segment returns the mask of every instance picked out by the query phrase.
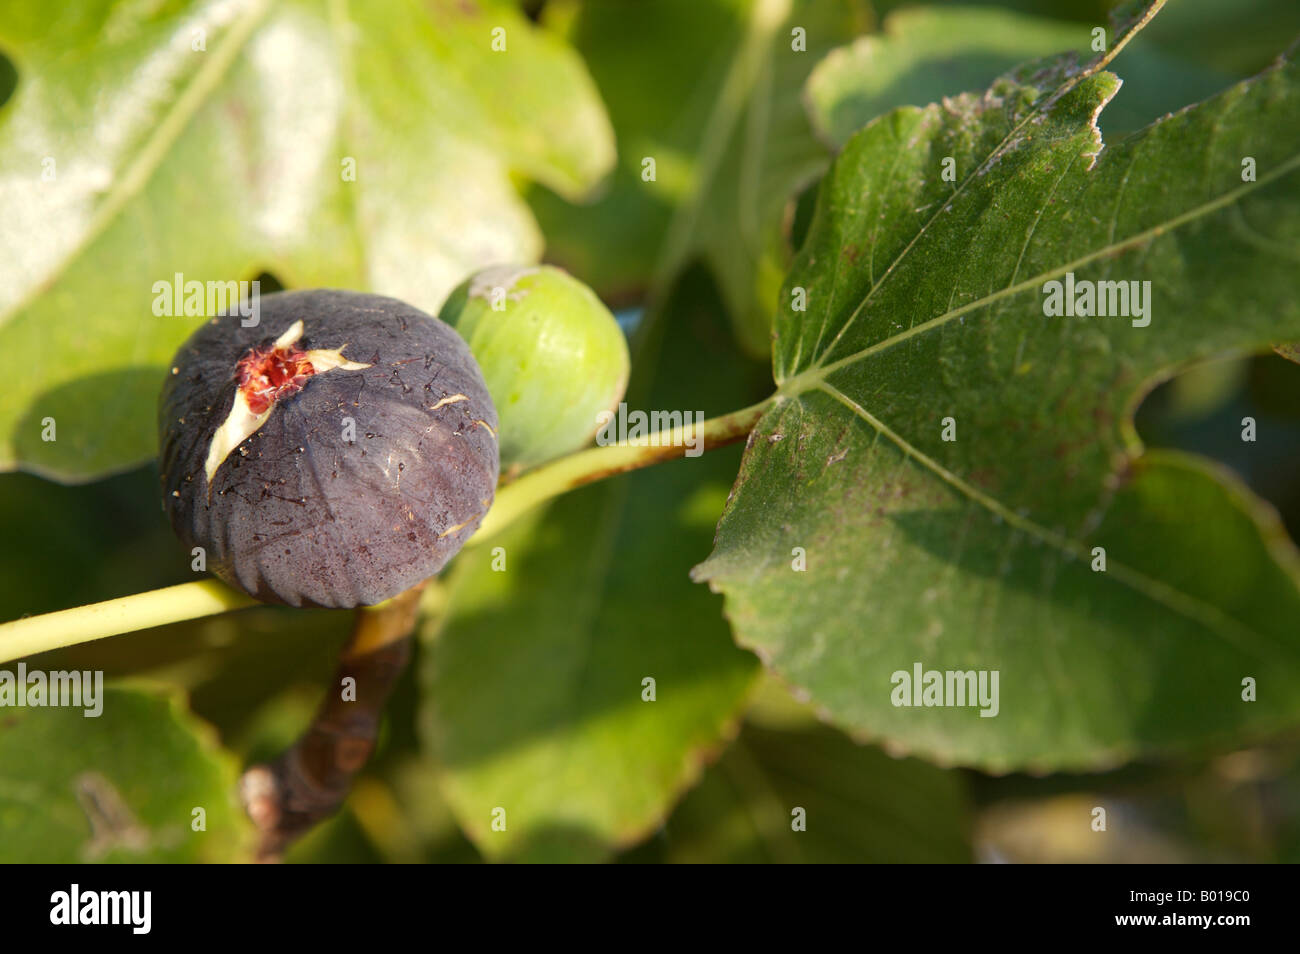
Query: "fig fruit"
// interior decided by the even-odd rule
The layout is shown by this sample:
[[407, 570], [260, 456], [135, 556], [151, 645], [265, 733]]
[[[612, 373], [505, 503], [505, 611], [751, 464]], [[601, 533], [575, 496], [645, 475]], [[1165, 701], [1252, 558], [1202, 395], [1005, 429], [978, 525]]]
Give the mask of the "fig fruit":
[[500, 416], [501, 468], [510, 474], [576, 450], [590, 441], [598, 429], [598, 413], [616, 409], [626, 390], [630, 360], [625, 336], [611, 313], [587, 286], [556, 267], [495, 266], [476, 273], [452, 292], [439, 315], [468, 342], [479, 364]]
[[392, 298], [337, 290], [279, 292], [261, 298], [259, 323], [245, 329], [238, 313], [216, 316], [200, 327], [177, 351], [160, 399], [160, 464], [164, 507], [175, 531], [188, 546], [205, 548], [207, 567], [223, 580], [260, 599], [296, 606], [349, 607], [383, 602], [438, 572], [469, 538], [492, 503], [498, 475], [497, 418], [487, 387], [469, 348], [449, 326]]

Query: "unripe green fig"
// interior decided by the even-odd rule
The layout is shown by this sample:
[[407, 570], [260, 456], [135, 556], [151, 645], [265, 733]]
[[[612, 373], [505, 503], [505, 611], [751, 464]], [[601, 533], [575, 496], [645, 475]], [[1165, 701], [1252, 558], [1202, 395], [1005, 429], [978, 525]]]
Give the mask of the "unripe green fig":
[[471, 276], [451, 294], [439, 316], [457, 330], [469, 345], [481, 369], [499, 416], [499, 442], [502, 473], [511, 474], [583, 447], [599, 429], [598, 414], [616, 409], [625, 392], [630, 363], [626, 339], [612, 314], [585, 284], [553, 266], [492, 266]]

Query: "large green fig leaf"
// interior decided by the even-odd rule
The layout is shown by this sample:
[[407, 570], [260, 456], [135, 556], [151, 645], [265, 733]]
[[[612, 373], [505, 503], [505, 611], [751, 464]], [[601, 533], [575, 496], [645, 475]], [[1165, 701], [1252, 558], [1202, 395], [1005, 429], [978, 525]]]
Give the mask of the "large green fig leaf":
[[[1070, 50], [1086, 53], [1093, 43], [1095, 26], [1079, 22], [1055, 20], [991, 7], [909, 7], [890, 14], [878, 34], [867, 34], [825, 56], [810, 74], [804, 90], [817, 133], [838, 147], [867, 122], [897, 106], [926, 104], [965, 90], [982, 90], [998, 77], [1025, 61]], [[1122, 62], [1125, 85], [1105, 113], [1108, 135], [1144, 126], [1157, 116], [1210, 96], [1236, 80], [1254, 73], [1268, 58], [1235, 76], [1207, 69], [1203, 63], [1183, 61], [1149, 41], [1164, 26], [1163, 17], [1126, 48]]]
[[572, 198], [602, 176], [613, 162], [612, 132], [581, 62], [553, 36], [536, 30], [510, 4], [401, 0], [346, 4], [317, 0], [196, 0], [160, 5], [85, 3], [55, 14], [41, 0], [18, 0], [0, 12], [0, 48], [17, 63], [18, 88], [0, 113], [0, 350], [6, 359], [6, 386], [0, 396], [0, 468], [21, 467], [54, 478], [77, 481], [131, 465], [155, 453], [154, 407], [167, 360], [201, 317], [156, 315], [157, 281], [238, 282], [270, 269], [285, 285], [350, 287], [391, 294], [431, 311], [470, 270], [495, 261], [532, 260], [541, 252], [541, 235], [511, 181], [513, 173], [534, 178]]
[[940, 769], [918, 760], [893, 758], [875, 746], [858, 744], [789, 702], [773, 713], [770, 680], [762, 689], [738, 737], [682, 801], [660, 830], [628, 859], [694, 863], [957, 863], [971, 861], [970, 831], [972, 824], [962, 777], [957, 771]]
[[867, 3], [857, 0], [658, 0], [653, 3], [587, 3], [563, 30], [588, 63], [608, 104], [619, 142], [619, 164], [604, 196], [591, 206], [574, 207], [538, 190], [531, 198], [548, 239], [548, 255], [583, 278], [608, 302], [633, 300], [646, 290], [663, 294], [683, 267], [698, 259], [708, 264], [719, 284], [739, 342], [754, 354], [768, 355], [774, 297], [789, 261], [783, 226], [796, 193], [817, 179], [828, 163], [828, 149], [814, 137], [801, 98], [802, 82], [821, 57], [871, 24]]
[[[714, 523], [739, 460], [739, 448], [725, 448], [577, 490], [459, 557], [448, 583], [450, 608], [440, 632], [430, 633], [421, 676], [424, 741], [439, 765], [443, 793], [466, 834], [489, 859], [595, 860], [638, 841], [659, 825], [680, 794], [700, 777], [705, 760], [733, 736], [759, 666], [753, 656], [736, 648], [721, 614], [721, 600], [689, 580], [689, 568], [709, 549]], [[738, 361], [720, 316], [721, 306], [697, 270], [684, 280], [663, 316], [638, 343], [629, 406], [717, 413], [738, 396], [762, 392], [762, 367]]]
[[825, 56], [808, 77], [806, 93], [814, 127], [823, 138], [840, 146], [865, 123], [890, 109], [906, 104], [923, 105], [962, 90], [982, 88], [1001, 74], [1026, 61], [1072, 49], [1085, 50], [1089, 32], [1085, 24], [1043, 19], [994, 8], [967, 8], [943, 9], [923, 7], [902, 9], [888, 16], [878, 34], [867, 34]]
[[232, 759], [218, 748], [210, 728], [198, 723], [173, 697], [135, 689], [109, 688], [89, 707], [6, 707], [0, 717], [0, 862], [228, 862], [248, 859], [252, 830], [235, 798], [236, 768]]
[[[1265, 733], [1300, 720], [1300, 559], [1270, 509], [1209, 463], [1170, 453], [1145, 453], [1130, 423], [1133, 408], [1154, 382], [1188, 363], [1227, 351], [1257, 350], [1300, 333], [1294, 254], [1300, 233], [1300, 66], [1291, 60], [1105, 148], [1096, 120], [1120, 82], [1102, 68], [1159, 3], [1131, 9], [1108, 54], [1084, 69], [1042, 61], [996, 83], [985, 93], [887, 113], [851, 138], [822, 185], [809, 236], [783, 290], [773, 359], [779, 397], [753, 433], [710, 559], [695, 572], [724, 594], [737, 637], [846, 727], [936, 759], [999, 769], [1100, 766], [1135, 756]], [[1148, 317], [1047, 317], [1047, 283], [1149, 280]], [[919, 666], [922, 671], [997, 671], [999, 706], [904, 706], [899, 691]]]

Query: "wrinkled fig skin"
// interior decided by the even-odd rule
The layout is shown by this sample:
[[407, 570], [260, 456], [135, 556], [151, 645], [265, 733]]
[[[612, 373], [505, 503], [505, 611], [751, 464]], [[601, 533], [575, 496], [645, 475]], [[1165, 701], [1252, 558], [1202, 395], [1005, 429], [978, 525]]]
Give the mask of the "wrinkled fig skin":
[[[344, 607], [374, 604], [394, 596], [439, 571], [473, 533], [491, 503], [498, 475], [497, 416], [480, 372], [467, 346], [449, 326], [395, 299], [343, 291], [280, 292], [261, 298], [259, 325], [243, 329], [238, 315], [218, 317], [201, 326], [176, 354], [160, 402], [161, 473], [164, 505], [174, 529], [188, 547], [205, 547], [208, 568], [225, 581], [262, 600], [297, 606]], [[234, 404], [236, 362], [252, 348], [273, 341], [300, 319], [304, 324], [303, 349], [343, 349], [348, 360], [372, 365], [364, 370], [332, 370], [309, 377], [300, 391], [277, 402], [265, 424], [231, 453], [213, 475], [210, 500], [204, 468], [210, 442]], [[344, 442], [345, 417], [355, 420], [355, 444]], [[465, 399], [434, 406], [459, 394]]]

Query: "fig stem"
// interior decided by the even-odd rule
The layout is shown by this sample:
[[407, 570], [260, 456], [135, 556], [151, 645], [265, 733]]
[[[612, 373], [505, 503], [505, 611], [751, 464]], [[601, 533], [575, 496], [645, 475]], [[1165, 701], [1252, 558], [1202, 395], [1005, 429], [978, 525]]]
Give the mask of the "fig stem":
[[501, 489], [479, 528], [466, 544], [467, 548], [486, 542], [534, 507], [564, 493], [589, 483], [686, 455], [688, 444], [710, 450], [741, 440], [748, 435], [771, 402], [770, 398], [763, 402], [703, 422], [696, 433], [693, 425], [656, 433], [633, 441], [591, 448], [566, 456], [526, 473]]
[[421, 594], [426, 584], [422, 583], [383, 603], [358, 609], [351, 638], [343, 650], [333, 678], [312, 721], [295, 743], [270, 763], [249, 768], [241, 778], [240, 791], [247, 812], [261, 834], [255, 857], [262, 862], [279, 861], [290, 843], [339, 810], [352, 788], [353, 781], [373, 754], [386, 702], [410, 659]]
[[0, 625], [0, 664], [43, 652], [118, 634], [259, 605], [258, 601], [216, 579], [204, 579], [74, 608], [25, 618]]
[[[501, 488], [478, 531], [467, 541], [467, 547], [483, 543], [539, 504], [588, 483], [686, 455], [687, 440], [707, 451], [745, 438], [777, 395], [762, 402], [703, 422], [695, 434], [686, 427], [655, 433], [640, 439], [580, 451], [536, 468]], [[43, 652], [175, 622], [213, 615], [261, 604], [217, 579], [206, 579], [0, 624], [0, 664]]]

